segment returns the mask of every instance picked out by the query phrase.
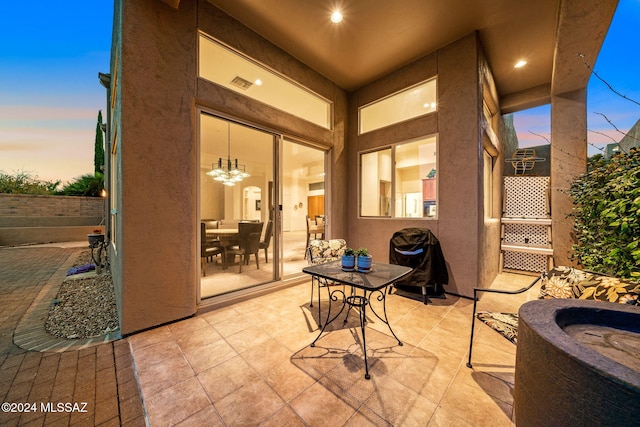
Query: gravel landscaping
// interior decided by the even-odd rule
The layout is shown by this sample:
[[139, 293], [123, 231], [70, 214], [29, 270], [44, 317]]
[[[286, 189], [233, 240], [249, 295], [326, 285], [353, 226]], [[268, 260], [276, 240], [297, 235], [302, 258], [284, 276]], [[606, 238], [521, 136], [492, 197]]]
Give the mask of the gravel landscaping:
[[[68, 276], [61, 285], [59, 292], [50, 309], [44, 329], [50, 334], [55, 336], [69, 339], [88, 338], [102, 335], [119, 329], [117, 310], [111, 275], [107, 271], [99, 276], [93, 272], [85, 274]], [[89, 263], [91, 251], [84, 251], [73, 266], [81, 266]]]

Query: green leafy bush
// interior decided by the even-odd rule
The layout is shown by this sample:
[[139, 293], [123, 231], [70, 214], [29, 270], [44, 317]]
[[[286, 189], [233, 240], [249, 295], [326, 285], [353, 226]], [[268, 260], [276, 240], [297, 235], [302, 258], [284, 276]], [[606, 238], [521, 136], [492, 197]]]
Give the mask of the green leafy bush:
[[104, 177], [102, 173], [96, 173], [94, 174], [87, 174], [75, 179], [74, 181], [64, 186], [62, 190], [57, 193], [61, 195], [74, 196], [99, 197], [104, 185]]
[[44, 195], [51, 195], [55, 193], [56, 188], [60, 183], [60, 181], [51, 181], [41, 180], [27, 172], [21, 171], [16, 172], [12, 175], [0, 171], [0, 193], [19, 194]]
[[573, 246], [575, 259], [583, 266], [588, 269], [624, 278], [640, 279], [640, 150], [632, 149], [629, 154], [622, 153], [615, 156], [608, 162], [601, 157], [590, 159], [589, 172], [577, 178], [570, 187], [570, 194], [573, 200], [574, 229], [578, 243]]

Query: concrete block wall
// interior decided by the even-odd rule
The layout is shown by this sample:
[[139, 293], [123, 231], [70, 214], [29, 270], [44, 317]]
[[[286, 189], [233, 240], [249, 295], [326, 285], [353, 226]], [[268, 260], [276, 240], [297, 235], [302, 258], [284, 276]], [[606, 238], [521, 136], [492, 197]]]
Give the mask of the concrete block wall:
[[100, 228], [104, 231], [103, 217], [104, 209], [104, 199], [91, 197], [57, 196], [10, 194], [0, 194], [0, 246], [10, 246], [30, 244], [86, 240], [86, 235], [92, 233], [94, 229]]

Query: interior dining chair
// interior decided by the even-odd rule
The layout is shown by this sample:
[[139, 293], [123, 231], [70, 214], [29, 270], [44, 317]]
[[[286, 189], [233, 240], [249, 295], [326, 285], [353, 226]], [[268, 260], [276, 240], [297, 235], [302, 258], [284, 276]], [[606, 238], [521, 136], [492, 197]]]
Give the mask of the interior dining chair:
[[[318, 225], [315, 220], [310, 218], [309, 215], [306, 215], [307, 234], [306, 243], [306, 248], [308, 248], [311, 240], [311, 236], [313, 235], [313, 239], [317, 239], [319, 234], [321, 239], [324, 239], [324, 225]], [[307, 258], [307, 251], [305, 251], [304, 258]]]
[[268, 263], [268, 250], [273, 232], [273, 220], [268, 220], [267, 224], [264, 237], [262, 241], [260, 241], [259, 247], [260, 249], [264, 249], [265, 255], [265, 263]]
[[225, 253], [226, 261], [228, 261], [231, 254], [231, 260], [233, 260], [237, 254], [241, 257], [239, 261], [239, 273], [241, 273], [243, 264], [247, 265], [251, 254], [255, 255], [257, 268], [259, 269], [259, 254], [261, 233], [264, 223], [260, 222], [242, 222], [238, 224], [239, 244], [236, 246], [227, 247]]
[[224, 265], [224, 249], [219, 243], [219, 241], [207, 238], [206, 229], [206, 224], [202, 221], [200, 225], [201, 243], [201, 270], [203, 275], [206, 276], [206, 263], [207, 259], [219, 255], [221, 255], [223, 259], [222, 261]]

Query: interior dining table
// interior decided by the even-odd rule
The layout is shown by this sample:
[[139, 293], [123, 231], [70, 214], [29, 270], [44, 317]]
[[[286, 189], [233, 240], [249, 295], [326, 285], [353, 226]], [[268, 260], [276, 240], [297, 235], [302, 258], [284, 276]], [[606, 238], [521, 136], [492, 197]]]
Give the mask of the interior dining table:
[[237, 236], [239, 232], [238, 228], [218, 228], [216, 229], [206, 229], [207, 236], [213, 236], [217, 237], [224, 236]]
[[[219, 241], [219, 245], [225, 249], [232, 246], [239, 244], [239, 228], [220, 228], [218, 229], [207, 229], [206, 231], [207, 239], [212, 238]], [[229, 263], [226, 257], [226, 252], [224, 258], [224, 264], [223, 268], [226, 269]]]

